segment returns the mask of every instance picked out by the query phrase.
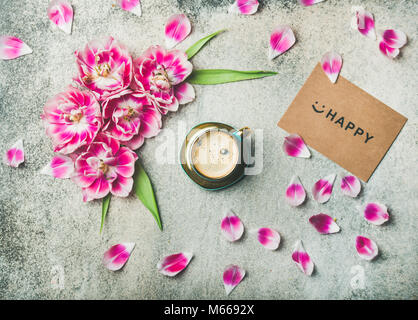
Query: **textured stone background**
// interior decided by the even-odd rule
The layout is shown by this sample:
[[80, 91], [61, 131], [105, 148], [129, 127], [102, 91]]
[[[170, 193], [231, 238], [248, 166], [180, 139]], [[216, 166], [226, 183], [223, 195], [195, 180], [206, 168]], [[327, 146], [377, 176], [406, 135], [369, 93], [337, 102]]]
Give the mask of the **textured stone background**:
[[[229, 298], [272, 299], [377, 299], [390, 298], [413, 299], [418, 298], [417, 179], [417, 75], [418, 47], [416, 42], [418, 5], [414, 0], [327, 1], [308, 8], [301, 7], [296, 0], [261, 1], [259, 12], [253, 16], [232, 16], [226, 13], [231, 0], [142, 0], [143, 17], [139, 18], [112, 5], [114, 0], [71, 0], [75, 13], [73, 33], [69, 36], [52, 28], [46, 14], [48, 0], [0, 0], [0, 33], [18, 36], [33, 48], [33, 54], [10, 61], [0, 61], [0, 149], [2, 153], [19, 138], [24, 138], [27, 162], [17, 170], [0, 164], [0, 298], [39, 299], [63, 298], [78, 299], [170, 299], [225, 298], [221, 275], [224, 267], [233, 262], [247, 269], [247, 277], [233, 292]], [[180, 133], [173, 142], [164, 134], [148, 141], [140, 151], [142, 160], [154, 184], [165, 231], [160, 232], [151, 216], [137, 198], [113, 199], [103, 234], [99, 235], [101, 202], [82, 203], [80, 190], [70, 181], [56, 180], [38, 173], [52, 155], [50, 140], [44, 134], [39, 116], [46, 100], [65, 88], [76, 71], [73, 52], [95, 37], [109, 34], [125, 43], [135, 57], [152, 44], [163, 43], [163, 24], [172, 13], [184, 12], [190, 17], [193, 27], [192, 35], [178, 47], [184, 49], [203, 36], [222, 28], [229, 29], [213, 41], [192, 60], [195, 68], [264, 69], [278, 71], [277, 76], [260, 80], [214, 86], [196, 86], [197, 100], [165, 118], [163, 127], [169, 132], [182, 132], [203, 121], [221, 121], [238, 127], [247, 126], [264, 130], [264, 170], [260, 175], [248, 177], [233, 187], [219, 192], [204, 191], [191, 182], [176, 163], [163, 164], [158, 153], [164, 143], [178, 144], [185, 135]], [[344, 60], [342, 75], [407, 117], [409, 121], [358, 199], [343, 198], [337, 187], [327, 205], [319, 205], [310, 198], [302, 208], [291, 209], [284, 203], [283, 192], [293, 173], [298, 174], [308, 191], [319, 177], [343, 170], [314, 150], [311, 160], [286, 158], [280, 149], [285, 133], [275, 125], [323, 53], [331, 49], [341, 52]], [[369, 40], [350, 28], [351, 6], [361, 4], [375, 15], [377, 29], [400, 28], [410, 39], [398, 60], [390, 61], [378, 52], [378, 42]], [[258, 226], [270, 226], [278, 229], [283, 237], [279, 251], [268, 252], [247, 232], [239, 243], [229, 244], [220, 237], [219, 224], [224, 208], [233, 208], [243, 220], [247, 231]], [[266, 59], [270, 31], [278, 24], [291, 24], [298, 41], [291, 50], [273, 61]], [[163, 254], [191, 250], [195, 256], [186, 272], [173, 279], [160, 275], [154, 266]], [[136, 242], [136, 248], [124, 269], [114, 273], [107, 271], [101, 264], [102, 253], [111, 245], [126, 241]], [[357, 207], [369, 200], [379, 200], [390, 208], [391, 222], [381, 227], [372, 226], [363, 220]], [[310, 278], [304, 276], [293, 264], [290, 257], [296, 239], [302, 239], [316, 266], [316, 273]], [[321, 211], [336, 217], [342, 231], [337, 235], [321, 236], [308, 224], [308, 217]], [[361, 261], [356, 254], [353, 241], [359, 233], [377, 241], [381, 254], [374, 262]], [[350, 283], [359, 270], [364, 270], [365, 278], [364, 289], [353, 289]], [[50, 284], [59, 269], [64, 272], [63, 289]], [[175, 154], [171, 162], [177, 161], [178, 148]]]

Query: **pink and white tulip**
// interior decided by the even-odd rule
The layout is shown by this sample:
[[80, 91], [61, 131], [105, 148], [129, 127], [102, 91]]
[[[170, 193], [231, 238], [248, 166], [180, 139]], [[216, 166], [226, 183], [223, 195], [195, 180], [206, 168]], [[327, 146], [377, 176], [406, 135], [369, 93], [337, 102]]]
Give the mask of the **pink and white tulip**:
[[338, 53], [334, 52], [328, 52], [323, 55], [323, 56], [321, 60], [321, 65], [323, 70], [328, 77], [332, 83], [335, 83], [339, 75], [342, 65], [342, 59], [340, 55]]
[[313, 197], [316, 201], [320, 203], [324, 203], [328, 201], [330, 199], [333, 187], [333, 184], [336, 176], [335, 174], [331, 174], [317, 181], [314, 185], [312, 189]]
[[379, 44], [379, 49], [383, 55], [384, 54], [387, 57], [391, 59], [393, 59], [397, 57], [399, 55], [400, 51], [398, 48], [393, 48], [389, 46], [382, 40]]
[[356, 249], [359, 256], [361, 258], [369, 261], [374, 259], [377, 256], [378, 252], [378, 248], [375, 242], [372, 240], [368, 238], [361, 236], [357, 236], [356, 241]]
[[24, 55], [29, 54], [33, 52], [31, 48], [20, 39], [16, 37], [8, 36], [0, 36], [0, 59], [4, 60], [8, 60], [17, 58]]
[[315, 228], [320, 234], [327, 234], [336, 233], [340, 231], [340, 228], [332, 218], [326, 214], [320, 213], [321, 214], [314, 215], [309, 218], [309, 221]]
[[107, 134], [118, 140], [123, 144], [134, 150], [138, 149], [144, 142], [144, 138], [150, 138], [155, 136], [159, 133], [162, 124], [161, 119], [161, 114], [148, 99], [147, 95], [127, 89], [119, 93], [112, 96], [103, 103], [103, 118], [105, 123], [102, 130]]
[[100, 40], [94, 40], [90, 42], [85, 46], [84, 50], [75, 52], [79, 74], [75, 80], [93, 92], [99, 101], [103, 101], [111, 95], [119, 92], [125, 89], [130, 85], [132, 78], [132, 59], [126, 47], [110, 37]]
[[275, 230], [270, 228], [260, 228], [251, 232], [257, 234], [257, 239], [261, 245], [262, 245], [267, 249], [271, 250], [275, 250], [278, 249], [280, 242], [281, 238], [279, 233]]
[[182, 83], [190, 74], [193, 68], [192, 64], [188, 61], [187, 56], [184, 52], [177, 50], [167, 50], [160, 46], [152, 46], [141, 56], [134, 60], [134, 79], [132, 86], [135, 90], [147, 93], [154, 104], [162, 114], [167, 114], [168, 111], [177, 111], [179, 104], [190, 102], [194, 97], [194, 88], [190, 85], [185, 85]]
[[49, 4], [47, 9], [47, 13], [49, 18], [56, 26], [67, 34], [71, 34], [71, 31], [73, 19], [73, 9], [71, 5], [68, 1], [64, 0], [52, 0]]
[[231, 13], [247, 15], [251, 15], [257, 12], [259, 4], [260, 3], [256, 0], [235, 0], [233, 4], [229, 7], [228, 12]]
[[299, 135], [295, 134], [292, 134], [284, 138], [283, 148], [284, 152], [289, 156], [295, 157], [310, 158], [311, 155], [309, 150], [303, 140]]
[[24, 162], [24, 154], [23, 141], [24, 140], [20, 139], [9, 149], [8, 149], [4, 155], [3, 161], [6, 165], [17, 168], [20, 164]]
[[381, 225], [389, 220], [389, 216], [388, 211], [386, 206], [382, 204], [374, 202], [370, 202], [372, 203], [367, 203], [364, 207], [363, 211], [364, 217], [367, 221], [375, 225]]
[[223, 220], [222, 218], [221, 226], [221, 230], [223, 235], [228, 241], [233, 242], [239, 240], [242, 236], [244, 231], [244, 227], [239, 217], [235, 215], [232, 211], [228, 210], [225, 214]]
[[361, 190], [361, 184], [359, 180], [356, 176], [352, 175], [345, 175], [342, 177], [341, 184], [341, 190], [343, 194], [354, 198], [357, 197]]
[[109, 248], [104, 254], [103, 259], [103, 263], [106, 268], [112, 271], [116, 271], [121, 269], [125, 265], [131, 254], [131, 253], [135, 246], [135, 243], [120, 243], [122, 244], [117, 244]]
[[191, 25], [189, 19], [183, 14], [176, 14], [169, 17], [165, 27], [165, 40], [166, 46], [169, 50], [174, 47], [181, 42], [190, 34], [191, 30]]
[[270, 37], [269, 55], [269, 59], [271, 60], [285, 52], [293, 46], [296, 40], [293, 32], [291, 28], [287, 25], [281, 25], [275, 28]]
[[86, 91], [81, 91], [70, 86], [66, 91], [57, 95], [48, 101], [44, 107], [43, 113], [41, 116], [46, 129], [46, 133], [52, 140], [55, 152], [66, 154], [72, 153], [82, 146], [89, 145], [93, 140], [100, 129], [102, 124], [100, 106], [95, 97], [90, 93]]
[[375, 25], [373, 15], [369, 12], [365, 10], [362, 8], [357, 8], [355, 17], [357, 24], [357, 28], [359, 32], [365, 36], [374, 40], [376, 39]]
[[400, 30], [388, 29], [383, 32], [382, 36], [383, 40], [387, 45], [388, 46], [392, 48], [400, 48], [404, 46], [407, 42], [407, 37], [405, 33]]
[[51, 160], [41, 171], [40, 173], [43, 174], [53, 176], [54, 178], [65, 179], [70, 178], [72, 175], [74, 171], [74, 162], [72, 158], [68, 156], [62, 155], [55, 155]]
[[236, 265], [228, 265], [225, 269], [223, 275], [223, 281], [225, 289], [227, 295], [229, 295], [236, 286], [242, 281], [246, 274], [245, 270]]
[[315, 4], [318, 3], [325, 1], [326, 0], [299, 0], [299, 3], [303, 6], [310, 6]]
[[309, 276], [311, 276], [312, 273], [314, 269], [314, 264], [311, 259], [307, 252], [305, 250], [301, 240], [298, 240], [295, 245], [292, 255], [292, 259], [299, 269], [305, 274]]
[[186, 252], [180, 252], [182, 253], [173, 254], [162, 258], [160, 262], [158, 262], [157, 267], [157, 268], [161, 274], [172, 277], [175, 276], [186, 268], [188, 265], [194, 254]]
[[292, 206], [295, 207], [300, 205], [305, 201], [306, 197], [306, 193], [304, 188], [300, 181], [300, 180], [297, 176], [293, 176], [291, 181], [286, 190], [285, 200]]
[[142, 14], [140, 0], [117, 0], [118, 5], [124, 10], [132, 13], [140, 17]]
[[111, 137], [101, 133], [96, 138], [93, 143], [91, 143], [86, 152], [81, 153], [75, 161], [75, 170], [72, 176], [73, 181], [82, 188], [83, 197], [83, 201], [88, 201], [105, 197], [109, 192], [114, 195], [120, 197], [127, 197], [133, 186], [133, 180], [132, 176], [134, 172], [135, 162], [138, 158], [136, 154], [131, 149], [124, 147], [120, 147], [119, 141]]

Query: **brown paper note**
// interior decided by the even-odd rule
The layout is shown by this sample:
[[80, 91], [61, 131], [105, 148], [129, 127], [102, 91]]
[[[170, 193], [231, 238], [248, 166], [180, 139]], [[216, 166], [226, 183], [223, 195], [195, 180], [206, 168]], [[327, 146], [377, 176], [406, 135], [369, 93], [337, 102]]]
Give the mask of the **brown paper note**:
[[277, 125], [290, 133], [298, 133], [307, 144], [364, 181], [368, 181], [370, 177], [392, 144], [407, 120], [406, 118], [347, 80], [340, 75], [336, 83], [332, 84], [318, 63], [313, 71]]

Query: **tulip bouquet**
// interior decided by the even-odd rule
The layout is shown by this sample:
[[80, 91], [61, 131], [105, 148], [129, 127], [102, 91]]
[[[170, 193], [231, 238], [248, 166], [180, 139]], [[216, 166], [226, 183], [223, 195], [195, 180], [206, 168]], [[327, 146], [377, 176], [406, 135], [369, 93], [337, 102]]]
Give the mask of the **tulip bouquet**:
[[[185, 52], [177, 49], [167, 49], [161, 45], [152, 46], [136, 59], [132, 59], [127, 48], [112, 37], [88, 42], [84, 49], [75, 52], [78, 73], [74, 80], [74, 84], [55, 96], [47, 102], [41, 115], [47, 134], [51, 139], [56, 154], [42, 172], [57, 178], [69, 178], [82, 189], [83, 202], [103, 198], [101, 231], [108, 209], [111, 195], [119, 197], [126, 197], [133, 191], [153, 215], [161, 230], [162, 226], [151, 183], [146, 173], [139, 163], [135, 164], [138, 159], [136, 152], [143, 144], [146, 138], [154, 137], [160, 132], [162, 125], [162, 116], [175, 111], [182, 105], [194, 101], [195, 93], [192, 84], [216, 84], [272, 76], [275, 72], [222, 70], [218, 69], [202, 70], [194, 70], [190, 59], [210, 40], [223, 31], [218, 31], [198, 41]], [[171, 16], [165, 27], [166, 46], [171, 48], [187, 37], [191, 30], [190, 22], [184, 14]]]

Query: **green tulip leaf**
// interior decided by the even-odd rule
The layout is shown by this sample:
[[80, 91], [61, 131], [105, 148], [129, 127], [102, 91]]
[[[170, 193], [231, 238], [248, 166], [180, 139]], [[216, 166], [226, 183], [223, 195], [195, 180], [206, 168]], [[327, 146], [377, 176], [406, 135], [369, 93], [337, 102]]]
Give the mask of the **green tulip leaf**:
[[194, 70], [191, 74], [186, 81], [192, 84], [203, 85], [213, 85], [246, 80], [255, 79], [276, 75], [276, 72], [268, 71], [242, 71], [223, 69], [202, 69], [198, 70]]
[[202, 48], [208, 42], [213, 38], [220, 33], [224, 32], [226, 30], [220, 30], [207, 36], [201, 39], [194, 44], [189, 48], [186, 51], [186, 52], [188, 59], [190, 59], [199, 52]]
[[106, 218], [109, 207], [111, 196], [111, 194], [109, 193], [103, 198], [102, 203], [102, 212], [101, 221], [100, 232], [101, 234], [104, 224], [105, 218]]
[[136, 167], [134, 177], [134, 184], [133, 188], [135, 193], [139, 199], [150, 212], [153, 216], [158, 225], [159, 229], [163, 230], [158, 208], [155, 197], [152, 185], [150, 180], [147, 174], [143, 168], [137, 160]]

